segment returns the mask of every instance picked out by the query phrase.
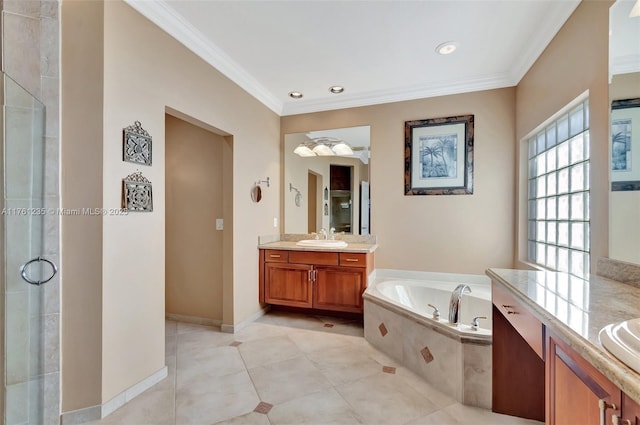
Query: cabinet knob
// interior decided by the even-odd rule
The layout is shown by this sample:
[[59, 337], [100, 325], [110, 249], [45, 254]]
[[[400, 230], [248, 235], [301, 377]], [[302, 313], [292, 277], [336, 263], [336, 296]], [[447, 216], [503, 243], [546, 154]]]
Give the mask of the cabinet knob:
[[612, 403], [608, 403], [605, 399], [601, 399], [598, 401], [598, 405], [600, 412], [600, 425], [606, 425], [606, 411], [609, 409], [616, 410], [618, 409], [616, 405]]
[[622, 419], [620, 416], [616, 415], [612, 415], [612, 424], [615, 425], [631, 425], [633, 424], [631, 420], [627, 419]]

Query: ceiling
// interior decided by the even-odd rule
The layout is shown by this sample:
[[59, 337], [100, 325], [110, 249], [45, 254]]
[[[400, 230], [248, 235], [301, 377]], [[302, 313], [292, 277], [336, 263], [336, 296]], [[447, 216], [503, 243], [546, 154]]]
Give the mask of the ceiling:
[[[259, 1], [241, 0], [124, 0], [279, 115], [290, 115], [512, 86], [516, 85], [578, 5], [579, 0], [428, 0], [342, 1], [320, 0]], [[449, 55], [439, 55], [435, 48], [448, 40], [459, 43], [459, 50]], [[328, 92], [331, 85], [345, 86], [345, 91], [339, 95]], [[304, 94], [303, 99], [291, 99], [287, 94], [296, 90]]]

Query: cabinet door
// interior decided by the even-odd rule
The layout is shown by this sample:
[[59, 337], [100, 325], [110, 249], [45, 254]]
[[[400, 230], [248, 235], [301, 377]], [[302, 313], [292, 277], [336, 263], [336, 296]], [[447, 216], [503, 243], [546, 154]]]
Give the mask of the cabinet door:
[[[547, 423], [551, 425], [576, 424], [587, 425], [600, 425], [602, 415], [604, 415], [605, 423], [612, 424], [612, 414], [620, 414], [621, 392], [617, 387], [569, 347], [565, 344], [550, 336], [549, 341], [547, 363], [547, 372], [549, 389], [548, 394], [548, 418]], [[615, 404], [615, 408], [609, 407]]]
[[312, 307], [312, 266], [308, 265], [279, 263], [265, 263], [265, 303], [299, 307]]
[[362, 294], [366, 286], [366, 270], [361, 268], [321, 267], [317, 267], [315, 271], [314, 296], [313, 307], [319, 309], [360, 313], [363, 311], [363, 305]]
[[[629, 423], [632, 425], [640, 425], [640, 404], [636, 403], [635, 401], [625, 394], [623, 394], [622, 415], [622, 420], [618, 423], [625, 425]], [[628, 420], [630, 422], [624, 422]]]

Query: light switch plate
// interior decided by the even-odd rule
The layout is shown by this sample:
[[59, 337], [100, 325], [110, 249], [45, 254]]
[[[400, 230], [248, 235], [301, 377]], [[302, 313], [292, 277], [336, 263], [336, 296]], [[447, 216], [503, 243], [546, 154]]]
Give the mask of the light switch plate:
[[223, 221], [223, 219], [216, 219], [216, 230], [223, 230], [224, 226]]

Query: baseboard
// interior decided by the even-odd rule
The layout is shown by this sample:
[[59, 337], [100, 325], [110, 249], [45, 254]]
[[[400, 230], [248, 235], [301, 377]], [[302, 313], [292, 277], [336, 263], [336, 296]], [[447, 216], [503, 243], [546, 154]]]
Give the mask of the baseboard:
[[178, 322], [189, 323], [210, 326], [222, 326], [222, 320], [216, 319], [205, 318], [194, 316], [184, 315], [178, 314], [168, 313], [164, 315], [166, 319]]
[[165, 366], [156, 372], [117, 395], [110, 400], [103, 404], [67, 412], [61, 414], [61, 425], [77, 425], [102, 419], [116, 410], [142, 393], [167, 377], [169, 369]]
[[260, 310], [255, 313], [245, 320], [234, 325], [226, 324], [220, 324], [221, 331], [225, 333], [234, 333], [239, 331], [259, 318], [265, 315], [271, 308], [271, 307], [267, 305]]

